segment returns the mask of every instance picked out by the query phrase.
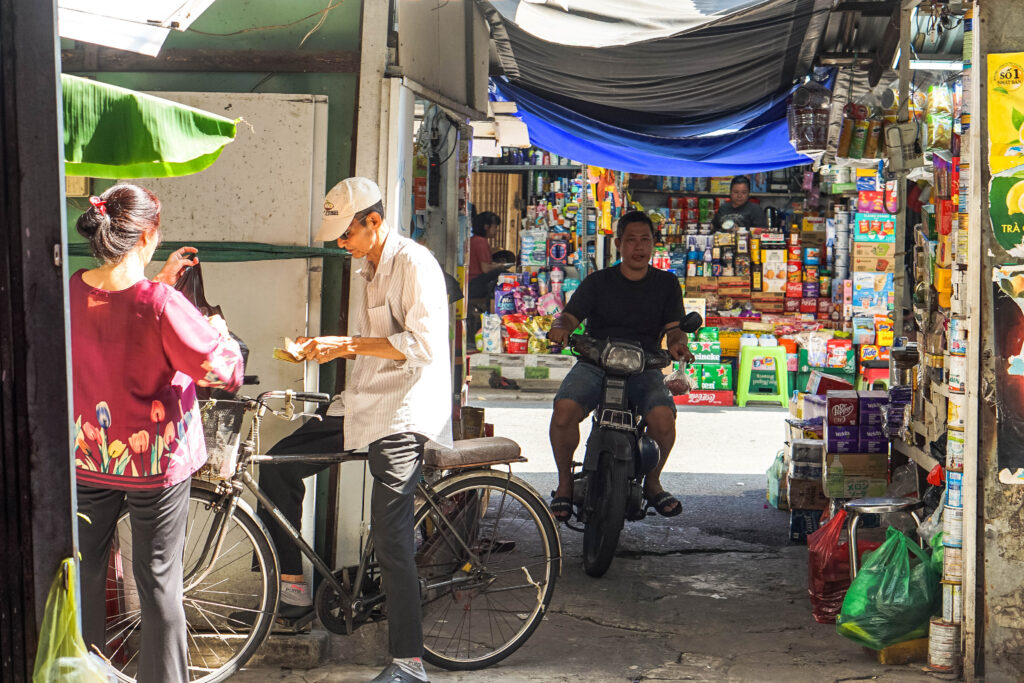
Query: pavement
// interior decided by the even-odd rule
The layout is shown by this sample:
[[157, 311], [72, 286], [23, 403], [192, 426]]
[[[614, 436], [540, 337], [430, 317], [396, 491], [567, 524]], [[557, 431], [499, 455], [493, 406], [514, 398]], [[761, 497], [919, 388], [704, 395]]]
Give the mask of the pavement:
[[[655, 517], [626, 525], [611, 570], [599, 580], [584, 575], [580, 560], [582, 535], [562, 526], [563, 570], [543, 624], [520, 650], [491, 669], [472, 672], [447, 672], [427, 667], [432, 681], [566, 682], [710, 681], [837, 682], [865, 680], [903, 682], [935, 680], [922, 671], [923, 664], [882, 665], [873, 653], [836, 634], [834, 625], [818, 624], [812, 618], [807, 593], [807, 546], [789, 543], [788, 514], [766, 506], [764, 472], [782, 445], [784, 412], [780, 407], [717, 408], [697, 407], [679, 410], [677, 444], [662, 480], [681, 499], [684, 513], [673, 519]], [[273, 636], [253, 667], [231, 680], [315, 683], [369, 681], [386, 662], [386, 625], [375, 623], [346, 638], [316, 631], [306, 636]], [[471, 403], [486, 407], [486, 420], [496, 425], [496, 433], [517, 439], [530, 461], [515, 470], [546, 497], [556, 481], [546, 437], [551, 395], [475, 390]]]

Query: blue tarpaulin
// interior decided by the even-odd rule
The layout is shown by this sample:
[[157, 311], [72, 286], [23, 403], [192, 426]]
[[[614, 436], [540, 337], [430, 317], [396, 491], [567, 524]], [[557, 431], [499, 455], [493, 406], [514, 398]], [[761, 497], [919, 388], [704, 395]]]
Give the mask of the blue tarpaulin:
[[[796, 152], [789, 141], [784, 109], [772, 101], [763, 105], [762, 115], [741, 130], [722, 134], [676, 137], [638, 132], [599, 121], [542, 98], [503, 79], [492, 80], [498, 98], [515, 102], [522, 119], [529, 129], [531, 143], [538, 147], [583, 163], [626, 172], [687, 177], [723, 176], [772, 170], [810, 163], [810, 158]], [[767, 112], [773, 112], [778, 117], [764, 122]], [[657, 129], [649, 125], [643, 129], [649, 131]]]

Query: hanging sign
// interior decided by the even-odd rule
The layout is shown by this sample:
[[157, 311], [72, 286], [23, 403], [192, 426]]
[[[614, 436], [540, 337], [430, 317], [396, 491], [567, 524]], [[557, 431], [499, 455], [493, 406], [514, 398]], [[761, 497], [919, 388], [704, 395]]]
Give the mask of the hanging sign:
[[1024, 484], [1024, 265], [1007, 265], [993, 268], [993, 315], [996, 385], [998, 464], [1000, 481], [1009, 484]]
[[989, 191], [989, 214], [994, 235], [998, 244], [1013, 257], [1024, 258], [1024, 168], [1024, 82], [1024, 53], [1004, 53], [988, 55], [988, 107], [989, 165], [992, 175]]

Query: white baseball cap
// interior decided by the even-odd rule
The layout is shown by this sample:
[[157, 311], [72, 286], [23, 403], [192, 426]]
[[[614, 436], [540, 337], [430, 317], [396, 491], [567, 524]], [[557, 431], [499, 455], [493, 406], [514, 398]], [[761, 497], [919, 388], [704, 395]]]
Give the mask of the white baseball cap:
[[315, 241], [333, 241], [340, 237], [349, 227], [356, 213], [369, 208], [382, 201], [382, 195], [376, 183], [366, 178], [358, 177], [351, 177], [335, 185], [327, 194], [324, 202], [321, 226], [315, 237]]

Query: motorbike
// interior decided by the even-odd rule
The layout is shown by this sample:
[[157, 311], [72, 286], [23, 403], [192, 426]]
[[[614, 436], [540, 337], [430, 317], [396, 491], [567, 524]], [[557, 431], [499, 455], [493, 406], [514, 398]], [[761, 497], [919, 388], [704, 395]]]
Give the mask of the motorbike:
[[[598, 339], [582, 334], [570, 335], [568, 344], [575, 354], [600, 367], [605, 372], [601, 398], [593, 414], [591, 432], [586, 444], [584, 460], [580, 471], [574, 473], [574, 497], [575, 515], [584, 528], [570, 527], [583, 532], [583, 562], [586, 573], [594, 577], [603, 576], [610, 567], [625, 520], [638, 521], [646, 516], [643, 486], [644, 477], [659, 464], [660, 450], [656, 442], [646, 434], [646, 425], [628, 398], [626, 387], [629, 378], [648, 369], [663, 369], [673, 361], [666, 351], [647, 352], [636, 342], [610, 339]], [[692, 312], [681, 321], [680, 328], [687, 333], [695, 332], [703, 323], [700, 313]]]

